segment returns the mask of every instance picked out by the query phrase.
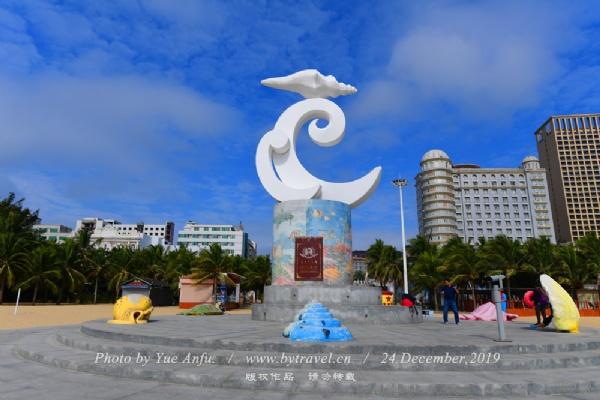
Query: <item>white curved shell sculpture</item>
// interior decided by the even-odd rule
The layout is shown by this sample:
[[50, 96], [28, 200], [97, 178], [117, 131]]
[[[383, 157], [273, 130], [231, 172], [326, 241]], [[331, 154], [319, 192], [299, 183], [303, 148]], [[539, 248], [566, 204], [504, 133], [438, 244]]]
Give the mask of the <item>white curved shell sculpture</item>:
[[[381, 167], [376, 167], [366, 175], [354, 181], [339, 183], [324, 181], [310, 174], [299, 161], [296, 151], [297, 136], [306, 122], [311, 121], [308, 128], [309, 135], [313, 142], [321, 146], [327, 147], [335, 145], [343, 139], [345, 128], [345, 117], [343, 111], [333, 102], [322, 97], [335, 97], [356, 92], [354, 87], [339, 82], [332, 76], [325, 77], [316, 70], [306, 70], [281, 78], [264, 79], [263, 84], [275, 88], [297, 92], [308, 98], [292, 105], [281, 114], [273, 129], [265, 134], [259, 143], [256, 154], [256, 166], [259, 179], [269, 194], [279, 201], [285, 201], [316, 198], [343, 202], [355, 207], [367, 199], [378, 185], [381, 174]], [[326, 127], [320, 128], [316, 125], [318, 119], [329, 121]]]

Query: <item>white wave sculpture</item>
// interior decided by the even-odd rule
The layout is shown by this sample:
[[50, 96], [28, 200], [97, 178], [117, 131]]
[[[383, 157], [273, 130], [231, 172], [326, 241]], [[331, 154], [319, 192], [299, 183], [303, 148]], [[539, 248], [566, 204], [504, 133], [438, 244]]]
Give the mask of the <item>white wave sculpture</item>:
[[[256, 167], [259, 178], [266, 191], [279, 202], [314, 198], [344, 202], [355, 208], [368, 198], [378, 185], [381, 175], [381, 167], [376, 167], [365, 176], [350, 182], [336, 183], [322, 180], [309, 173], [299, 161], [296, 151], [297, 135], [306, 122], [311, 121], [308, 128], [309, 135], [313, 142], [324, 147], [334, 146], [343, 139], [345, 128], [345, 117], [343, 112], [335, 103], [325, 98], [351, 94], [357, 91], [353, 86], [339, 82], [331, 75], [325, 76], [315, 69], [308, 69], [283, 77], [265, 79], [261, 83], [268, 87], [300, 93], [305, 99], [292, 105], [281, 114], [273, 129], [265, 134], [259, 143], [256, 154]], [[325, 120], [329, 123], [323, 128], [316, 126], [319, 119]]]
[[544, 274], [540, 276], [540, 281], [542, 286], [548, 295], [552, 308], [553, 318], [552, 322], [557, 330], [566, 331], [573, 333], [577, 333], [579, 330], [579, 324], [580, 316], [578, 308], [570, 295], [564, 289], [564, 288], [548, 275]]

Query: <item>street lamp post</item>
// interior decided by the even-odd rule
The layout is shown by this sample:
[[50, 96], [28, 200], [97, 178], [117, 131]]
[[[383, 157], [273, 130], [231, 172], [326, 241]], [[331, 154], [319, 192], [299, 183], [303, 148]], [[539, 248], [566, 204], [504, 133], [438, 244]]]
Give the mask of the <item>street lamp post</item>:
[[408, 184], [406, 179], [399, 178], [393, 180], [393, 184], [399, 188], [400, 208], [401, 221], [402, 239], [403, 265], [403, 278], [404, 294], [408, 294], [408, 285], [407, 262], [406, 250], [405, 235], [404, 218], [403, 205], [403, 201], [402, 188]]

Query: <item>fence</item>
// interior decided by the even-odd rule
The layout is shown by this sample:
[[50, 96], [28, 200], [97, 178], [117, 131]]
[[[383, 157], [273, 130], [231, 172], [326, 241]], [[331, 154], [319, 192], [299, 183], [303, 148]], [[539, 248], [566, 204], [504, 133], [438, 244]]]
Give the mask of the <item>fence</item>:
[[577, 291], [577, 300], [576, 302], [580, 311], [580, 315], [585, 316], [600, 316], [600, 292], [597, 290], [582, 289]]

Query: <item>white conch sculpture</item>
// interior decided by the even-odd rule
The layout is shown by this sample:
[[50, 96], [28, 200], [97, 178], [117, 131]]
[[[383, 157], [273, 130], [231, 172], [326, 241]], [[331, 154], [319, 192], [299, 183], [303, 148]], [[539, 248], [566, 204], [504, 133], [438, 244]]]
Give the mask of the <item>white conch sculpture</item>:
[[316, 98], [337, 97], [356, 93], [357, 89], [350, 85], [338, 82], [336, 78], [332, 75], [325, 76], [315, 69], [308, 69], [283, 77], [269, 78], [261, 81], [261, 84], [268, 87], [295, 92], [301, 94], [305, 99]]
[[[256, 166], [259, 179], [268, 193], [278, 201], [309, 199], [313, 198], [338, 201], [346, 203], [353, 207], [357, 206], [368, 198], [378, 185], [381, 174], [381, 167], [377, 167], [361, 178], [350, 182], [340, 183], [327, 182], [315, 177], [304, 168], [298, 159], [296, 152], [296, 141], [299, 131], [306, 122], [312, 120], [308, 128], [309, 135], [316, 144], [326, 147], [335, 145], [343, 139], [345, 128], [345, 117], [343, 111], [333, 102], [324, 98], [350, 94], [357, 92], [353, 86], [338, 82], [334, 76], [324, 76], [316, 70], [310, 68], [285, 77], [265, 79], [261, 83], [266, 86], [298, 93], [307, 98], [292, 105], [281, 114], [273, 129], [265, 134], [259, 143], [256, 154]], [[317, 125], [317, 119], [328, 120], [328, 125], [320, 129]]]

